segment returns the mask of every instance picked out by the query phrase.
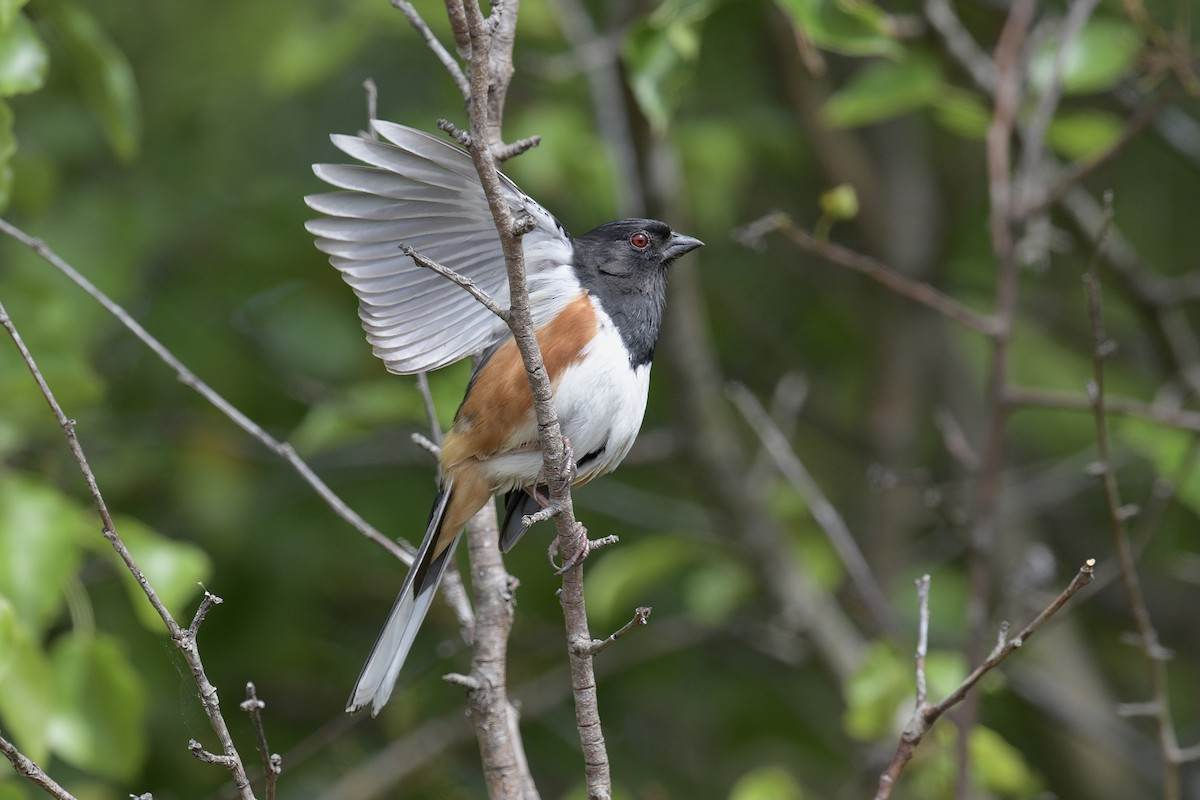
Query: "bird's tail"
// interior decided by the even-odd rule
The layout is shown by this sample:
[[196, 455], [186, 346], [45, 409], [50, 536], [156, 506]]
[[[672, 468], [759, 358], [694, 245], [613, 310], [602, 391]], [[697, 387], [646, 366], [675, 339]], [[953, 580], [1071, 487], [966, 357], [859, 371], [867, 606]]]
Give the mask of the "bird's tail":
[[454, 552], [462, 527], [452, 531], [446, 528], [446, 512], [451, 500], [452, 486], [448, 483], [439, 492], [432, 509], [429, 523], [424, 539], [386, 622], [358, 679], [347, 705], [347, 712], [354, 712], [370, 705], [372, 716], [376, 716], [388, 700], [395, 686], [399, 673]]

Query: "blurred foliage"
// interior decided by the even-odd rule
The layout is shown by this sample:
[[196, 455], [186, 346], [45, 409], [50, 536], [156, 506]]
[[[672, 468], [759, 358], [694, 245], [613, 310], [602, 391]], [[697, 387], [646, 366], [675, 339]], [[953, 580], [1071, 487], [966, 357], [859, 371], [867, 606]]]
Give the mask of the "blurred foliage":
[[[949, 408], [971, 442], [982, 442], [988, 343], [773, 238], [761, 254], [738, 245], [729, 232], [775, 208], [889, 262], [986, 311], [994, 282], [983, 144], [992, 105], [928, 27], [912, 24], [922, 4], [829, 0], [593, 0], [583, 4], [619, 61], [636, 140], [655, 142], [663, 162], [637, 166], [641, 178], [682, 167], [672, 222], [709, 243], [684, 269], [699, 272], [721, 368], [766, 399], [782, 375], [802, 370], [811, 385], [792, 442], [862, 545], [906, 633], [897, 639], [874, 632], [835, 554], [790, 486], [758, 470], [788, 553], [826, 600], [841, 606], [869, 640], [855, 673], [842, 681], [816, 657], [812, 640], [782, 627], [783, 615], [684, 451], [669, 369], [657, 369], [642, 441], [622, 470], [579, 491], [576, 508], [596, 536], [618, 531], [624, 540], [589, 561], [589, 606], [598, 636], [623, 624], [636, 606], [654, 606], [653, 620], [601, 656], [601, 706], [620, 798], [782, 799], [867, 795], [912, 709], [913, 577], [932, 573], [931, 696], [948, 691], [965, 672], [966, 542], [960, 519], [973, 487], [946, 452], [934, 419]], [[364, 78], [379, 84], [379, 116], [432, 130], [439, 116], [462, 122], [462, 99], [402, 16], [383, 0], [219, 0], [189, 4], [0, 0], [0, 205], [114, 297], [208, 383], [273, 434], [288, 440], [349, 504], [389, 535], [419, 536], [433, 488], [434, 464], [408, 437], [427, 425], [414, 381], [385, 374], [361, 338], [352, 295], [308, 240], [302, 195], [322, 189], [307, 165], [338, 157], [326, 135], [365, 128]], [[271, 746], [285, 756], [281, 797], [324, 797], [389, 742], [462, 709], [461, 693], [439, 680], [470, 658], [446, 609], [435, 606], [392, 703], [378, 720], [343, 718], [343, 701], [401, 581], [403, 568], [347, 527], [286, 467], [194, 394], [95, 303], [31, 254], [0, 242], [0, 296], [77, 429], [125, 541], [175, 616], [189, 621], [204, 586], [225, 599], [204, 624], [199, 645], [246, 761], [256, 763], [251, 730], [235, 706], [247, 679], [259, 686]], [[112, 800], [148, 791], [160, 800], [224, 796], [225, 774], [190, 757], [187, 739], [214, 746], [189, 673], [105, 539], [61, 434], [13, 348], [0, 347], [0, 730], [82, 798]], [[1105, 583], [981, 687], [983, 712], [968, 741], [981, 797], [1152, 796], [1152, 731], [1108, 713], [1115, 703], [1146, 698], [1141, 656], [1120, 641], [1129, 619], [1121, 592]], [[1089, 414], [1021, 409], [1013, 415], [993, 621], [1031, 618], [1087, 557], [1111, 552], [1102, 498], [1085, 468], [1096, 456]], [[506, 135], [542, 135], [543, 145], [507, 166], [511, 176], [576, 232], [615, 216], [614, 160], [588, 91], [595, 57], [575, 50], [560, 31], [561, 0], [523, 2]], [[1065, 100], [1048, 129], [1049, 146], [1068, 161], [1103, 153], [1130, 117], [1128, 95], [1171, 81], [1163, 43], [1196, 48], [1173, 3], [1147, 3], [1143, 17], [1107, 0], [1064, 52], [1056, 36], [1065, 5], [1042, 2], [1028, 97], [1035, 100], [1060, 62]], [[1194, 435], [1125, 419], [1114, 425], [1126, 500], [1152, 509], [1169, 480], [1179, 494], [1139, 528], [1147, 596], [1172, 661], [1173, 689], [1183, 742], [1200, 737], [1193, 612], [1200, 575], [1200, 484]], [[1176, 91], [1174, 127], [1150, 128], [1086, 181], [1091, 190], [1114, 189], [1117, 225], [1162, 278], [1194, 277], [1200, 203], [1196, 97]], [[521, 586], [510, 661], [517, 697], [556, 693], [521, 724], [543, 797], [582, 797], [573, 714], [565, 686], [561, 617], [541, 529], [507, 559]], [[1012, 369], [1019, 384], [1082, 393], [1092, 371], [1080, 278], [1093, 247], [1055, 210], [1024, 269]], [[1129, 286], [1104, 271], [1108, 328], [1121, 347], [1109, 364], [1109, 391], [1195, 407]], [[460, 740], [421, 765], [392, 796], [447, 799], [483, 796], [467, 722]], [[897, 796], [941, 799], [954, 795], [957, 730], [942, 722], [916, 754]], [[953, 2], [968, 32], [990, 49], [1005, 19], [1001, 6]], [[465, 364], [429, 376], [441, 420], [451, 418], [469, 372]], [[850, 145], [871, 184], [846, 182], [816, 133]], [[38, 796], [0, 769], [0, 800]], [[440, 3], [418, 3], [436, 34], [450, 41]], [[1079, 724], [1078, 703], [1102, 715], [1107, 728]]]

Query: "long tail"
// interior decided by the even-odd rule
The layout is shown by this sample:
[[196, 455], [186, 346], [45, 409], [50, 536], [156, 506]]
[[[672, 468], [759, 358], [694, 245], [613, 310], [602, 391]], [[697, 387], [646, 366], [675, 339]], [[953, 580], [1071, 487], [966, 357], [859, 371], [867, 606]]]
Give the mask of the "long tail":
[[358, 679], [347, 705], [347, 712], [354, 712], [370, 705], [372, 716], [376, 716], [388, 700], [395, 686], [399, 673], [453, 554], [461, 532], [461, 522], [453, 531], [447, 527], [446, 513], [451, 501], [452, 486], [448, 485], [440, 490], [434, 504], [425, 537], [386, 622]]

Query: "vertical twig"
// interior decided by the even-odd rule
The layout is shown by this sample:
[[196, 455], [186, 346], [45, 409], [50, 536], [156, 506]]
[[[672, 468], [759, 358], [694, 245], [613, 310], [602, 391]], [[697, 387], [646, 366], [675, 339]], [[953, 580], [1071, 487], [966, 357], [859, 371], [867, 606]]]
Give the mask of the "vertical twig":
[[265, 703], [257, 697], [255, 684], [249, 681], [246, 685], [246, 699], [240, 706], [249, 716], [255, 732], [259, 751], [262, 757], [265, 785], [265, 800], [275, 800], [278, 779], [282, 771], [282, 759], [279, 754], [271, 753], [267, 741], [261, 712], [265, 707]]
[[1162, 762], [1164, 800], [1180, 800], [1180, 749], [1171, 716], [1166, 662], [1169, 656], [1160, 643], [1141, 588], [1127, 525], [1129, 513], [1121, 502], [1112, 455], [1106, 417], [1105, 394], [1105, 361], [1116, 349], [1115, 342], [1108, 338], [1104, 324], [1098, 264], [1112, 215], [1111, 194], [1105, 196], [1105, 221], [1100, 230], [1084, 283], [1093, 348], [1093, 378], [1088, 388], [1095, 419], [1098, 455], [1097, 471], [1101, 479], [1114, 540], [1114, 549], [1123, 587], [1140, 644], [1148, 663], [1151, 695], [1147, 708], [1148, 714], [1155, 722]]
[[[987, 392], [987, 427], [970, 530], [968, 571], [969, 579], [967, 662], [979, 660], [990, 605], [991, 581], [990, 557], [996, 540], [997, 511], [1002, 485], [1006, 451], [1008, 410], [1006, 396], [1009, 379], [1012, 331], [1017, 302], [1018, 268], [1015, 256], [1012, 205], [1011, 143], [1020, 96], [1021, 78], [1020, 58], [1023, 43], [1035, 10], [1035, 0], [1014, 0], [998, 41], [995, 53], [996, 82], [993, 119], [986, 136], [986, 160], [990, 201], [989, 228], [996, 265], [996, 279], [993, 317], [997, 327], [993, 337]], [[970, 759], [968, 741], [978, 710], [974, 696], [962, 707], [959, 716], [957, 799], [964, 800], [969, 795]]]

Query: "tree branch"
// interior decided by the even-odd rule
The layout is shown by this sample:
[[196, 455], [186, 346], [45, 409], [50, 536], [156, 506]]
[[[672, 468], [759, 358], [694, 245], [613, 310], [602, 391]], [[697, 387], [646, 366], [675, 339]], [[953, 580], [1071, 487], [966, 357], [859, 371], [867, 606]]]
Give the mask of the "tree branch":
[[0, 232], [12, 238], [31, 250], [93, 298], [175, 372], [179, 381], [192, 389], [249, 435], [287, 462], [338, 516], [408, 566], [412, 563], [414, 551], [410, 548], [406, 549], [378, 531], [352, 509], [325, 484], [288, 444], [275, 439], [199, 378], [120, 306], [47, 246], [43, 241], [28, 234], [5, 220], [0, 219]]
[[200, 657], [196, 639], [200, 624], [211, 607], [222, 601], [207, 591], [189, 628], [182, 628], [170, 613], [120, 537], [77, 436], [75, 421], [67, 418], [4, 306], [0, 302], [0, 326], [7, 331], [64, 433], [70, 450], [83, 476], [103, 526], [103, 534], [139, 585], [147, 599], [163, 621], [173, 642], [182, 654], [197, 684], [201, 702], [213, 730], [222, 746], [224, 755], [217, 757], [222, 766], [228, 769], [243, 800], [255, 800], [246, 772], [221, 712], [216, 690], [207, 677]]
[[[1141, 587], [1128, 531], [1127, 515], [1121, 501], [1112, 456], [1106, 416], [1105, 379], [1105, 361], [1115, 350], [1115, 343], [1108, 338], [1104, 325], [1101, 288], [1097, 266], [1108, 228], [1106, 223], [1101, 229], [1084, 283], [1092, 339], [1093, 379], [1088, 389], [1094, 413], [1098, 454], [1097, 472], [1101, 480], [1114, 541], [1114, 550], [1126, 598], [1129, 605], [1140, 645], [1148, 663], [1151, 694], [1148, 715], [1155, 721], [1162, 763], [1164, 800], [1178, 800], [1182, 797], [1179, 771], [1180, 751], [1169, 705], [1169, 687], [1166, 663], [1168, 656], [1160, 642]], [[1106, 220], [1112, 221], [1111, 195], [1106, 200]]]
[[752, 393], [741, 384], [731, 383], [728, 388], [729, 396], [758, 436], [780, 472], [806, 504], [811, 514], [841, 560], [860, 598], [869, 612], [876, 627], [881, 633], [894, 634], [899, 632], [886, 598], [865, 557], [838, 511], [825, 495], [779, 429]]
[[[1094, 574], [1095, 560], [1088, 558], [1068, 586], [1014, 638], [1006, 640], [1002, 633], [995, 649], [962, 682], [959, 686], [934, 706], [925, 701], [925, 657], [927, 650], [929, 614], [929, 576], [925, 575], [916, 582], [919, 601], [919, 632], [916, 656], [916, 671], [917, 701], [913, 714], [901, 735], [899, 744], [891, 762], [881, 775], [874, 800], [888, 800], [900, 774], [933, 724], [950, 709], [962, 701], [983, 676], [998, 666], [1014, 652], [1025, 644], [1042, 625], [1058, 612], [1075, 593], [1092, 581]], [[960, 731], [960, 737], [967, 736], [967, 731]]]
[[33, 761], [20, 752], [14, 745], [2, 736], [0, 736], [0, 751], [9, 761], [18, 775], [27, 779], [41, 788], [44, 792], [57, 800], [76, 800], [75, 796], [67, 791], [47, 774]]
[[820, 256], [831, 263], [870, 278], [896, 294], [933, 309], [947, 318], [969, 329], [990, 337], [997, 336], [999, 323], [994, 318], [976, 312], [952, 297], [923, 282], [914, 280], [870, 257], [830, 242], [819, 239], [809, 232], [799, 227], [784, 212], [773, 212], [735, 231], [735, 237], [748, 247], [758, 248], [767, 233], [779, 232], [802, 249]]

